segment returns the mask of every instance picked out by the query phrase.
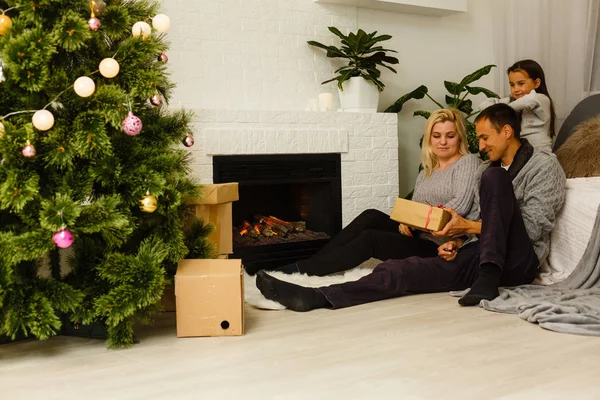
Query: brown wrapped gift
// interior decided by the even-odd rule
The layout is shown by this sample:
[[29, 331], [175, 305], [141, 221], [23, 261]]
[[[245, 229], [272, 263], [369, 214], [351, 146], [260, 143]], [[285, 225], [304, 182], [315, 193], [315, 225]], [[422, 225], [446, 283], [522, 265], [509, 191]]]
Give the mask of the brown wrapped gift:
[[242, 263], [240, 259], [184, 259], [179, 262], [175, 279], [177, 337], [206, 336], [239, 336], [244, 334], [244, 289]]
[[390, 218], [396, 221], [411, 227], [433, 231], [441, 231], [451, 218], [451, 214], [442, 208], [437, 207], [409, 200], [398, 198], [395, 203]]
[[229, 254], [233, 252], [232, 233], [232, 202], [239, 200], [238, 187], [238, 182], [233, 183], [215, 184], [208, 184], [202, 185], [204, 197], [199, 200], [195, 200], [190, 204], [195, 204], [195, 215], [206, 223], [210, 223], [214, 225], [215, 229], [212, 234], [207, 238], [216, 244], [218, 254]]

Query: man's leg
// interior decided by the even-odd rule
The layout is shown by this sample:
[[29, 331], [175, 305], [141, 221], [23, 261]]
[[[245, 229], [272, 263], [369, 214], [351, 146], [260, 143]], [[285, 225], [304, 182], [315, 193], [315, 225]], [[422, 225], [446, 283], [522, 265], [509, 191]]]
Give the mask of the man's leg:
[[468, 293], [459, 300], [459, 304], [466, 306], [478, 305], [482, 299], [491, 300], [498, 296], [498, 288], [501, 284], [508, 285], [515, 285], [531, 283], [535, 277], [539, 263], [525, 227], [519, 206], [514, 194], [512, 183], [508, 174], [505, 170], [499, 167], [490, 167], [482, 174], [480, 189], [480, 202], [482, 225], [482, 229], [480, 237], [480, 264], [477, 279]]
[[354, 282], [349, 282], [316, 289], [304, 287], [278, 280], [259, 270], [256, 282], [258, 287], [266, 298], [280, 302], [288, 308], [297, 311], [307, 311], [318, 308], [330, 308], [337, 309], [395, 297], [407, 294], [439, 292], [464, 289], [473, 282], [478, 264], [477, 249], [477, 243], [473, 243], [461, 249], [453, 262], [448, 262], [438, 257], [421, 258], [417, 257], [412, 257], [401, 260], [389, 260], [380, 264], [376, 267], [372, 273]]

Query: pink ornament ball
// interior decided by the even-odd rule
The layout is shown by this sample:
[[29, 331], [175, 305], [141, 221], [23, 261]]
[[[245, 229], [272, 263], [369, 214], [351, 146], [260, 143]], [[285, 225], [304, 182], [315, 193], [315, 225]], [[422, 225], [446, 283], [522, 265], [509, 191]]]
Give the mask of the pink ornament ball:
[[60, 248], [67, 248], [71, 246], [73, 244], [74, 240], [73, 234], [68, 230], [66, 228], [55, 233], [53, 237], [53, 240], [56, 246]]
[[194, 144], [194, 138], [190, 135], [189, 134], [184, 138], [183, 143], [185, 147], [192, 147]]
[[158, 61], [165, 63], [169, 62], [168, 61], [168, 57], [164, 52], [162, 53], [158, 56]]
[[27, 144], [27, 145], [23, 147], [22, 152], [23, 156], [29, 158], [31, 158], [35, 156], [36, 155], [36, 151], [33, 145], [29, 144]]
[[136, 116], [131, 112], [129, 112], [127, 117], [122, 121], [122, 127], [125, 133], [130, 136], [134, 136], [138, 135], [141, 131], [143, 125], [141, 119]]
[[88, 20], [88, 24], [90, 28], [92, 31], [96, 31], [100, 28], [101, 24], [100, 20], [98, 18], [94, 17]]

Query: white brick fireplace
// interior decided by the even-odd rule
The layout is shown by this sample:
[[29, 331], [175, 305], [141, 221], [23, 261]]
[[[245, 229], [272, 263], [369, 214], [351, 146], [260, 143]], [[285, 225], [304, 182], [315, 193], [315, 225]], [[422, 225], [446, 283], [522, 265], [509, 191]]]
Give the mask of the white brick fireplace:
[[342, 214], [344, 226], [365, 209], [374, 208], [389, 213], [398, 194], [398, 152], [397, 115], [384, 113], [366, 113], [274, 111], [214, 110], [195, 109], [196, 121], [194, 130], [195, 144], [191, 149], [193, 156], [193, 175], [203, 183], [212, 183], [213, 172], [212, 157], [216, 155], [308, 154], [341, 153], [342, 181]]

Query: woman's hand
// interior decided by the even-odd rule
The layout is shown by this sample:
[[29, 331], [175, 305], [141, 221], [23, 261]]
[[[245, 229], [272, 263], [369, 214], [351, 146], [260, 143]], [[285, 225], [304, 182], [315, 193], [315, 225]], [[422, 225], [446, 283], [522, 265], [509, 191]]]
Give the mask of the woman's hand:
[[413, 235], [411, 229], [411, 228], [406, 225], [402, 224], [400, 224], [399, 227], [399, 232], [404, 235], [409, 237], [413, 237]]
[[444, 243], [438, 247], [438, 256], [447, 261], [453, 261], [457, 257], [458, 249], [465, 242], [461, 239], [457, 238]]

